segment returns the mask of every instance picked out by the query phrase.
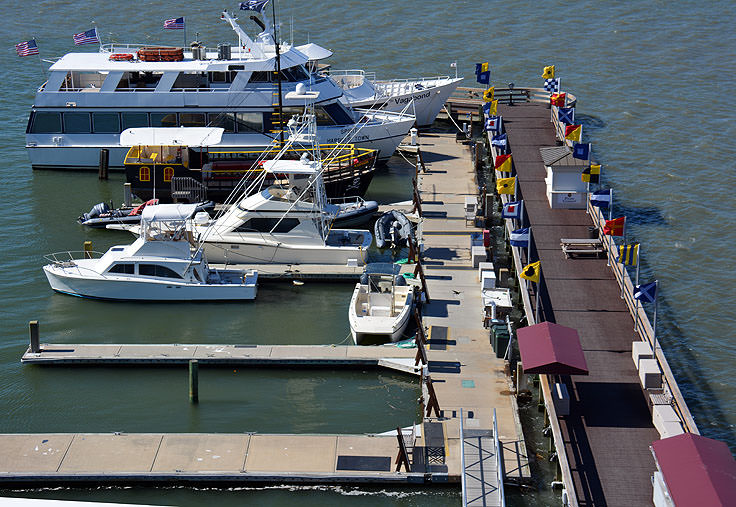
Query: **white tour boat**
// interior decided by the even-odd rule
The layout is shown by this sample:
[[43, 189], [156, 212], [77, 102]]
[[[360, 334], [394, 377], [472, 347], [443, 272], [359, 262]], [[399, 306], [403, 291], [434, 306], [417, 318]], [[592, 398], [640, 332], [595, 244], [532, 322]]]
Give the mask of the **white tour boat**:
[[358, 345], [365, 345], [399, 341], [407, 327], [415, 301], [414, 296], [414, 287], [407, 284], [406, 279], [399, 274], [400, 266], [389, 263], [371, 263], [366, 265], [360, 281], [356, 284], [351, 300], [348, 312], [350, 327], [354, 342]]
[[160, 204], [144, 208], [142, 215], [139, 238], [130, 245], [112, 246], [102, 257], [94, 258], [91, 252], [81, 252], [77, 259], [72, 252], [51, 254], [45, 257], [52, 262], [42, 268], [53, 290], [61, 293], [88, 298], [115, 300], [180, 301], [251, 300], [257, 296], [257, 271], [218, 270], [210, 268], [204, 254], [192, 241], [186, 224], [196, 209], [196, 204]]
[[[33, 168], [98, 168], [101, 149], [109, 149], [109, 168], [122, 169], [127, 148], [120, 143], [120, 133], [128, 128], [147, 127], [219, 127], [224, 129], [220, 147], [238, 149], [266, 147], [279, 138], [286, 120], [301, 109], [299, 103], [285, 97], [300, 83], [321, 94], [316, 107], [319, 140], [322, 144], [351, 143], [358, 147], [378, 150], [378, 160], [388, 159], [414, 123], [414, 116], [390, 111], [356, 110], [345, 107], [341, 101], [342, 89], [330, 78], [307, 70], [308, 57], [296, 47], [285, 45], [277, 52], [271, 27], [252, 40], [239, 26], [234, 16], [225, 11], [222, 16], [239, 36], [237, 45], [220, 44], [214, 52], [194, 42], [191, 48], [166, 48], [137, 45], [106, 44], [96, 53], [68, 53], [50, 66], [48, 80], [38, 88], [26, 130], [26, 147]], [[280, 65], [280, 75], [275, 72]]]

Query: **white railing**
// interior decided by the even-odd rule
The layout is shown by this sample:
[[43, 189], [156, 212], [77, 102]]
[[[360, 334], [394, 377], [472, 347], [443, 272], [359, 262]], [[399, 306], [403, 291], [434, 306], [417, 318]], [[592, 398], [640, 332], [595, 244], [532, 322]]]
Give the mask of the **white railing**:
[[464, 426], [463, 419], [464, 417], [463, 408], [460, 408], [459, 414], [460, 418], [460, 438], [461, 460], [461, 481], [462, 499], [462, 503], [463, 507], [467, 506], [467, 496], [466, 473], [466, 469], [464, 443]]
[[497, 424], [496, 410], [494, 407], [493, 412], [493, 426], [494, 442], [496, 454], [497, 467], [497, 475], [499, 498], [501, 507], [505, 507], [504, 478], [504, 474], [503, 449], [500, 443]]
[[89, 250], [91, 251], [62, 251], [44, 255], [44, 259], [53, 264], [68, 265], [75, 265], [74, 260], [79, 260], [97, 258], [101, 257], [105, 253]]

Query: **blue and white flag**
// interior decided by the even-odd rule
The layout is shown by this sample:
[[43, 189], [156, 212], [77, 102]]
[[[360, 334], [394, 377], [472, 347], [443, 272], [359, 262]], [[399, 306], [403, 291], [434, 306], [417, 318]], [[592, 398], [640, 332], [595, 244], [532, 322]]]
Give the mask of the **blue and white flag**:
[[39, 55], [38, 47], [35, 39], [33, 39], [14, 45], [18, 56], [21, 57], [33, 55]]
[[522, 218], [523, 200], [515, 201], [509, 202], [503, 205], [502, 214], [502, 218], [515, 218], [521, 220]]
[[251, 10], [256, 12], [261, 13], [266, 4], [270, 0], [249, 0], [245, 2], [240, 2], [240, 10]]
[[494, 135], [491, 141], [491, 145], [496, 147], [501, 151], [505, 152], [508, 146], [507, 138], [507, 134]]
[[572, 157], [583, 160], [589, 160], [590, 154], [591, 143], [574, 143], [572, 154]]
[[485, 130], [488, 131], [493, 132], [497, 134], [501, 132], [502, 118], [501, 116], [491, 115], [486, 119], [485, 124]]
[[530, 227], [515, 230], [510, 233], [510, 239], [509, 241], [512, 246], [527, 248], [529, 247], [530, 233]]
[[180, 17], [178, 18], [174, 18], [165, 20], [163, 24], [163, 29], [185, 29], [185, 24], [184, 17]]
[[97, 29], [93, 28], [84, 32], [78, 33], [73, 35], [73, 40], [75, 45], [80, 45], [94, 43], [99, 43], [99, 39], [97, 33]]
[[558, 120], [562, 123], [569, 125], [573, 125], [575, 122], [575, 111], [574, 107], [559, 107], [558, 110]]
[[602, 209], [608, 209], [611, 203], [611, 189], [604, 189], [602, 190], [595, 191], [590, 194], [590, 201], [592, 205]]
[[634, 289], [634, 298], [645, 303], [651, 303], [655, 301], [657, 296], [657, 280], [646, 284], [636, 285]]
[[550, 93], [558, 93], [560, 89], [560, 78], [552, 78], [550, 79], [546, 79], [544, 83], [544, 89]]

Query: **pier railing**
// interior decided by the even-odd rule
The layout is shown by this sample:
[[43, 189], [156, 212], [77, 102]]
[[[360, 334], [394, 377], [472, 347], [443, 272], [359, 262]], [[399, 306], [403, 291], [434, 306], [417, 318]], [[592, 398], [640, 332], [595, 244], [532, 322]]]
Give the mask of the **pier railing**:
[[[450, 115], [459, 118], [467, 117], [474, 120], [480, 120], [480, 107], [483, 103], [483, 95], [486, 89], [470, 87], [457, 87], [447, 100], [445, 106]], [[530, 102], [546, 104], [550, 104], [550, 93], [542, 88], [524, 87], [504, 88], [494, 87], [494, 98], [501, 104], [525, 103]], [[566, 102], [566, 106], [571, 107], [576, 104], [576, 97], [568, 92]]]
[[[634, 329], [639, 335], [642, 341], [649, 343], [662, 374], [666, 393], [668, 392], [671, 397], [671, 404], [681, 421], [685, 430], [690, 433], [699, 434], [699, 431], [670, 368], [661, 346], [655, 346], [655, 337], [652, 325], [644, 307], [633, 297], [634, 291], [634, 285], [624, 265], [616, 261], [618, 257], [618, 249], [613, 236], [604, 235], [600, 232], [605, 224], [606, 219], [600, 209], [591, 205], [589, 198], [587, 209], [595, 226], [599, 231], [603, 246], [608, 256], [610, 267], [619, 285], [622, 289], [621, 295], [625, 302], [634, 321]], [[657, 340], [656, 345], [660, 345]]]

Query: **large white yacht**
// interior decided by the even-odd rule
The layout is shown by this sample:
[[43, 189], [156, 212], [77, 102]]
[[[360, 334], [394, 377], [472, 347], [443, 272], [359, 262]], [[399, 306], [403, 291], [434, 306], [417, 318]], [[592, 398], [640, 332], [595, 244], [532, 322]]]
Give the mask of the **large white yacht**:
[[[353, 143], [357, 148], [377, 149], [379, 161], [389, 158], [416, 120], [413, 115], [384, 111], [350, 109], [341, 102], [342, 89], [327, 76], [311, 73], [305, 66], [309, 59], [298, 47], [284, 45], [277, 53], [272, 28], [266, 29], [253, 40], [239, 26], [235, 17], [226, 11], [221, 16], [238, 35], [237, 45], [220, 44], [214, 51], [193, 42], [192, 48], [164, 48], [114, 44], [102, 45], [98, 53], [69, 53], [51, 65], [48, 80], [38, 89], [27, 126], [26, 145], [33, 168], [97, 168], [101, 149], [109, 149], [109, 168], [122, 169], [127, 148], [120, 145], [120, 132], [133, 127], [220, 127], [224, 129], [220, 148], [266, 147], [279, 136], [288, 118], [302, 110], [298, 103], [285, 97], [300, 84], [319, 93], [319, 102], [315, 105], [320, 143]], [[279, 89], [282, 107], [279, 113]]]

